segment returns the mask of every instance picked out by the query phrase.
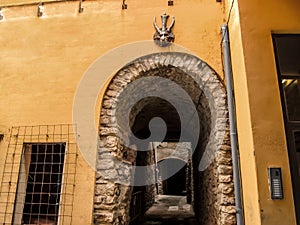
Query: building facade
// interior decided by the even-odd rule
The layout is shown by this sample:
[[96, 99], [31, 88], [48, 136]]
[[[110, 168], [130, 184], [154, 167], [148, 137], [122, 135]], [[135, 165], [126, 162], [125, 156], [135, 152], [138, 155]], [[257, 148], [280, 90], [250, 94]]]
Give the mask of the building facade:
[[[237, 224], [236, 213], [242, 215], [245, 224], [265, 225], [284, 224], [300, 224], [299, 159], [298, 147], [299, 121], [300, 16], [299, 12], [300, 4], [297, 0], [269, 1], [224, 0], [220, 1], [199, 0], [147, 1], [87, 0], [46, 0], [42, 2], [33, 0], [2, 0], [0, 4], [1, 81], [0, 88], [0, 223], [5, 224], [35, 224], [43, 222], [47, 224], [129, 224], [136, 216], [146, 211], [153, 204], [156, 187], [162, 192], [176, 191], [168, 177], [178, 172], [186, 174], [185, 180], [186, 188], [181, 187], [180, 191], [186, 191], [200, 224]], [[224, 38], [220, 29], [223, 24], [227, 25], [229, 35], [240, 167], [242, 208], [236, 211], [232, 155], [231, 151], [229, 118], [227, 101], [223, 44]], [[171, 158], [172, 165], [177, 165], [169, 172], [166, 158]]]

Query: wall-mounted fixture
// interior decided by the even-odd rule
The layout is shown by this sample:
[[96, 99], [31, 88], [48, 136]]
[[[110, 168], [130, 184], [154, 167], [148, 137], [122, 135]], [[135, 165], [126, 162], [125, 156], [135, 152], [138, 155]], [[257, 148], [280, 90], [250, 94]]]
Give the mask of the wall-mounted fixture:
[[268, 168], [269, 182], [270, 189], [271, 199], [283, 199], [284, 197], [283, 189], [282, 178], [281, 168]]
[[3, 11], [2, 13], [2, 8], [0, 8], [0, 20], [3, 20], [4, 18]]
[[85, 0], [79, 0], [79, 8], [78, 12], [81, 13], [85, 10], [84, 9], [82, 6], [82, 2]]
[[125, 0], [123, 0], [122, 6], [122, 10], [123, 10], [127, 9], [127, 3], [126, 5]]
[[173, 16], [172, 15], [172, 20], [170, 25], [168, 28], [167, 23], [169, 17], [170, 16], [165, 13], [161, 15], [162, 24], [161, 28], [159, 27], [158, 26], [156, 22], [156, 18], [155, 16], [153, 24], [156, 31], [153, 37], [155, 43], [161, 47], [165, 47], [171, 45], [172, 42], [174, 42], [175, 36], [172, 31], [175, 21], [175, 17]]
[[40, 2], [42, 3], [39, 3], [38, 7], [37, 16], [39, 17], [43, 16], [44, 4], [45, 3]]
[[173, 0], [168, 0], [168, 6], [173, 6], [174, 4]]

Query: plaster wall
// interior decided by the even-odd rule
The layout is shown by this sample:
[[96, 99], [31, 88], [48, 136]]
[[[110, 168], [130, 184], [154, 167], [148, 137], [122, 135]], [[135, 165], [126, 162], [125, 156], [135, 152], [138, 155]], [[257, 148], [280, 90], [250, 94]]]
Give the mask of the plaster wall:
[[[237, 114], [237, 121], [240, 153], [245, 217], [246, 224], [296, 224], [289, 166], [283, 119], [272, 39], [271, 33], [300, 33], [299, 1], [292, 0], [286, 1], [252, 1], [238, 0], [233, 5], [229, 23], [232, 58]], [[267, 167], [282, 167], [283, 181], [285, 199], [278, 201], [271, 200], [268, 183]], [[227, 16], [232, 1], [227, 1]]]
[[[7, 9], [4, 5], [34, 2], [38, 1], [29, 1], [7, 0], [0, 2], [5, 19], [0, 22], [1, 69], [0, 80], [0, 131], [5, 135], [4, 139], [0, 144], [0, 175], [3, 170], [5, 153], [8, 145], [8, 137], [11, 126], [27, 125], [68, 124], [72, 123], [72, 106], [77, 87], [84, 73], [92, 62], [108, 51], [120, 45], [138, 41], [151, 40], [154, 32], [152, 21], [155, 15], [160, 25], [160, 15], [165, 12], [176, 17], [176, 24], [174, 28], [175, 38], [175, 43], [183, 46], [193, 52], [210, 65], [218, 74], [222, 74], [220, 55], [220, 26], [223, 22], [224, 8], [223, 3], [207, 0], [190, 2], [186, 0], [176, 1], [174, 7], [168, 7], [166, 2], [156, 0], [152, 1], [140, 1], [128, 2], [128, 10], [121, 11], [121, 1], [87, 1], [83, 2], [84, 13], [78, 14], [78, 2], [73, 1], [45, 4], [44, 16], [39, 19], [36, 15], [38, 5], [9, 7]], [[87, 224], [92, 223], [92, 219], [94, 192], [95, 172], [79, 153], [73, 213], [73, 224]], [[104, 74], [99, 77], [99, 83], [105, 84], [111, 74]], [[95, 118], [99, 118], [100, 112], [95, 109]], [[97, 119], [94, 126], [98, 126]]]

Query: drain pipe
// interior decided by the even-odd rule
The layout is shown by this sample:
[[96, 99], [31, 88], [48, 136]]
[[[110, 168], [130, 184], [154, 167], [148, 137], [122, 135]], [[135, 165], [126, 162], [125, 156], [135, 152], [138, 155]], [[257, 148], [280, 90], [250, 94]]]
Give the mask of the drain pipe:
[[244, 220], [242, 200], [241, 186], [240, 169], [239, 155], [237, 137], [236, 118], [235, 105], [233, 91], [232, 69], [231, 60], [228, 30], [227, 24], [223, 24], [221, 30], [222, 28], [222, 39], [223, 51], [224, 69], [226, 84], [227, 95], [228, 105], [229, 116], [230, 130], [230, 136], [232, 156], [233, 171], [234, 189], [235, 199], [236, 215], [237, 225], [244, 225]]

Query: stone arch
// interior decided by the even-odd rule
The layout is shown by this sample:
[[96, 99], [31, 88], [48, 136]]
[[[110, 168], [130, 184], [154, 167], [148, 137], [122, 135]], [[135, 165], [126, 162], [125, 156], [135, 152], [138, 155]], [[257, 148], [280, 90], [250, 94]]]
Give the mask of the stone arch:
[[[137, 146], [130, 146], [130, 138], [127, 131], [123, 129], [124, 124], [118, 124], [116, 117], [116, 108], [126, 105], [125, 101], [120, 102], [117, 97], [133, 82], [143, 77], [164, 77], [176, 83], [187, 92], [196, 107], [200, 123], [200, 135], [196, 149], [197, 154], [193, 158], [194, 182], [201, 187], [194, 195], [193, 203], [196, 208], [196, 214], [201, 214], [200, 224], [234, 224], [234, 204], [231, 157], [228, 129], [228, 115], [224, 85], [218, 75], [205, 62], [190, 54], [178, 52], [165, 52], [147, 55], [134, 60], [119, 70], [111, 80], [105, 92], [102, 104], [100, 119], [100, 143], [98, 153], [97, 172], [95, 192], [94, 217], [95, 224], [129, 224], [129, 209], [131, 193], [133, 189], [130, 184], [134, 178], [130, 175], [135, 171], [133, 165], [136, 165], [138, 156], [135, 150]], [[142, 120], [141, 113], [145, 118], [156, 116], [152, 106], [157, 107], [162, 102], [153, 97], [146, 100], [138, 101], [132, 109], [129, 116], [130, 126], [137, 133], [142, 129], [135, 121], [145, 124], [150, 120]], [[171, 122], [176, 116], [170, 118], [166, 117], [166, 123], [176, 128], [178, 124]], [[192, 132], [195, 125], [181, 128], [186, 129], [187, 133]], [[173, 112], [172, 106], [168, 106], [162, 110]], [[138, 86], [131, 90], [137, 90]]]

